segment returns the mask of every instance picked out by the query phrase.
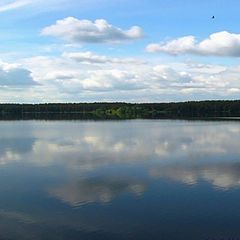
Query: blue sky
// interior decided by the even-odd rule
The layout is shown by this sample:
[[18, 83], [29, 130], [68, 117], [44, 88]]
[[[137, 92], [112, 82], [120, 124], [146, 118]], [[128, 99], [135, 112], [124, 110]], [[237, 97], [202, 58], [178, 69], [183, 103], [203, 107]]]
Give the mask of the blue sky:
[[[105, 0], [2, 0], [0, 4], [0, 55], [0, 102], [64, 102], [119, 101], [142, 102], [157, 102], [214, 99], [239, 99], [240, 89], [240, 67], [239, 63], [240, 51], [239, 9], [240, 3], [233, 0], [192, 1], [188, 0], [151, 0], [145, 1]], [[214, 15], [216, 19], [210, 19]]]

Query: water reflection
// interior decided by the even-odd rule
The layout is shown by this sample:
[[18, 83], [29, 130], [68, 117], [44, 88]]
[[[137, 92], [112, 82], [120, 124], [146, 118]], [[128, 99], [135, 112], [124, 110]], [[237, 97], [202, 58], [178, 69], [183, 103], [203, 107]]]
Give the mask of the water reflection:
[[[107, 122], [97, 123], [89, 122], [47, 123], [33, 122], [17, 124], [13, 122], [4, 124], [1, 128], [0, 150], [0, 165], [6, 165], [13, 164], [17, 162], [23, 164], [31, 164], [32, 166], [47, 167], [59, 165], [71, 171], [75, 174], [98, 170], [109, 165], [113, 166], [124, 165], [128, 166], [133, 164], [144, 167], [147, 172], [150, 166], [150, 175], [155, 177], [158, 176], [170, 178], [188, 183], [195, 183], [201, 178], [221, 187], [230, 187], [238, 185], [238, 177], [240, 160], [238, 161], [240, 155], [239, 140], [240, 127], [238, 123], [199, 123], [174, 121], [170, 122], [166, 121], [159, 122], [155, 121], [132, 121], [128, 122]], [[14, 124], [15, 129], [19, 124], [19, 129], [16, 134], [11, 133], [11, 128]], [[28, 126], [28, 137], [25, 131]], [[225, 178], [226, 184], [223, 182]]]
[[113, 198], [125, 192], [131, 192], [137, 196], [139, 196], [144, 192], [146, 187], [144, 183], [135, 182], [131, 180], [125, 179], [113, 179], [109, 178], [107, 179], [95, 178], [93, 179], [86, 179], [76, 182], [72, 182], [56, 188], [50, 190], [50, 194], [73, 206], [79, 206], [85, 204], [96, 202], [97, 203], [107, 203], [112, 202]]
[[[138, 239], [146, 239], [152, 235], [152, 239], [161, 234], [162, 239], [186, 239], [190, 236], [200, 240], [201, 233], [197, 237], [194, 232], [189, 232], [188, 222], [191, 221], [203, 231], [211, 219], [216, 216], [222, 219], [232, 217], [232, 228], [236, 233], [234, 222], [240, 219], [240, 213], [235, 209], [240, 205], [237, 200], [240, 196], [240, 150], [239, 146], [240, 134], [240, 124], [236, 122], [203, 122], [138, 120], [140, 121], [110, 122], [43, 122], [39, 121], [19, 122], [1, 122], [0, 127], [1, 134], [0, 143], [0, 239], [15, 239], [19, 236], [23, 239], [80, 239]], [[168, 230], [174, 226], [181, 226], [184, 238], [177, 237]], [[227, 208], [226, 212], [219, 215], [217, 209]], [[219, 229], [220, 223], [215, 221], [213, 228]], [[207, 237], [217, 233], [209, 230]], [[16, 230], [11, 233], [9, 226], [13, 226]], [[220, 194], [233, 194], [230, 198]], [[189, 200], [188, 209], [183, 205]], [[200, 206], [204, 202], [204, 211]], [[211, 199], [205, 198], [212, 195]], [[191, 206], [191, 202], [197, 203]], [[40, 237], [45, 234], [45, 238]]]
[[199, 181], [204, 180], [211, 184], [215, 187], [225, 190], [236, 187], [240, 187], [240, 162], [234, 163], [235, 162], [227, 164], [226, 163], [214, 164], [210, 164], [183, 166], [176, 165], [171, 166], [155, 168], [150, 171], [151, 175], [156, 178], [163, 177], [177, 181], [187, 184], [193, 185], [198, 183]]
[[29, 215], [19, 212], [9, 211], [2, 209], [0, 209], [0, 216], [3, 220], [3, 218], [18, 221], [16, 222], [27, 224], [31, 224], [35, 223], [34, 219]]

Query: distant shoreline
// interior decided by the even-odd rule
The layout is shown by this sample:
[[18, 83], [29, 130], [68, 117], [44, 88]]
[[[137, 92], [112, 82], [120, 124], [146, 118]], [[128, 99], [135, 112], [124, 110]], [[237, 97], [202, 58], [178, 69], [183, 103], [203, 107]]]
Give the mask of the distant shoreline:
[[183, 102], [161, 103], [123, 103], [119, 102], [113, 103], [104, 102], [86, 103], [57, 103], [35, 104], [0, 104], [0, 119], [26, 119], [30, 118], [35, 119], [49, 119], [53, 118], [80, 119], [137, 119], [141, 118], [146, 119], [152, 119], [193, 118], [211, 118], [234, 119], [236, 120], [240, 119], [240, 100], [221, 100], [219, 101], [199, 101]]

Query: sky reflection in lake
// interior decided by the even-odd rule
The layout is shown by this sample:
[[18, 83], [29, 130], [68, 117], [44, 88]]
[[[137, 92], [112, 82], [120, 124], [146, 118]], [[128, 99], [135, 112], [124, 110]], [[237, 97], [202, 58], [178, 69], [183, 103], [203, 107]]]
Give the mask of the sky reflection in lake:
[[240, 122], [175, 121], [160, 120], [136, 120], [132, 121], [115, 121], [98, 122], [84, 121], [48, 122], [40, 121], [0, 122], [0, 239], [169, 239], [203, 239], [221, 237], [240, 237], [238, 223], [240, 219]]

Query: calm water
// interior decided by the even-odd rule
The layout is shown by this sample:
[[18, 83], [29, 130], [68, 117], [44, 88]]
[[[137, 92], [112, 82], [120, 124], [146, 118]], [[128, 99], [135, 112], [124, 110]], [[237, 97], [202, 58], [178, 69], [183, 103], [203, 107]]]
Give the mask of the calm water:
[[69, 240], [82, 239], [103, 240], [142, 239], [179, 240], [240, 239], [240, 122], [222, 122], [150, 120], [113, 122], [73, 121], [58, 122], [30, 121], [0, 122], [0, 239], [30, 239]]

